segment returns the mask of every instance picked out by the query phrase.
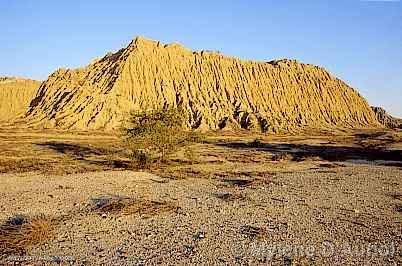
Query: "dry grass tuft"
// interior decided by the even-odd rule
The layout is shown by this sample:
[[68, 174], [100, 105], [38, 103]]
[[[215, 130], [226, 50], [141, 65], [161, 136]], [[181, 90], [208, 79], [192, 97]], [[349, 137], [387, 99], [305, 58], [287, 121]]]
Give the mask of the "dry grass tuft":
[[29, 158], [26, 158], [22, 159], [0, 159], [0, 173], [21, 173], [25, 172], [38, 171], [42, 170], [48, 166], [49, 162], [43, 161], [39, 159]]
[[50, 237], [52, 233], [54, 226], [51, 220], [43, 216], [38, 216], [33, 218], [29, 218], [21, 215], [18, 215], [11, 218], [4, 223], [0, 227], [0, 254], [3, 255], [20, 254], [24, 254], [30, 247], [41, 244], [47, 241]]
[[120, 196], [106, 196], [94, 199], [93, 200], [92, 211], [99, 213], [106, 213], [126, 215], [131, 215], [135, 214], [149, 216], [153, 216], [158, 214], [177, 210], [178, 207], [171, 203], [147, 200], [133, 199], [128, 197]]
[[197, 170], [190, 168], [170, 168], [172, 169], [164, 168], [160, 168], [162, 169], [154, 170], [151, 172], [155, 174], [164, 178], [175, 180], [182, 180], [190, 178], [208, 178], [211, 176], [210, 175], [207, 171], [203, 171]]
[[267, 233], [268, 233], [266, 229], [259, 227], [247, 225], [240, 227], [240, 232], [250, 238], [255, 239], [260, 239], [258, 240], [265, 239], [267, 235]]
[[239, 193], [222, 192], [218, 193], [213, 194], [218, 198], [225, 201], [245, 200], [246, 198], [245, 196]]

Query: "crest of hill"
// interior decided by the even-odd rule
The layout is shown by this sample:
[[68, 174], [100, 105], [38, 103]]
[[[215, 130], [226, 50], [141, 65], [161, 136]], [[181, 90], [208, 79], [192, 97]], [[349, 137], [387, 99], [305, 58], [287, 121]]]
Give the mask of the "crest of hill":
[[125, 48], [115, 53], [111, 53], [83, 68], [74, 70], [60, 69], [55, 72], [41, 85], [36, 97], [32, 100], [27, 115], [27, 122], [34, 127], [55, 127], [80, 130], [95, 129], [111, 130], [120, 128], [131, 111], [138, 110], [147, 110], [169, 106], [178, 106], [185, 110], [187, 127], [205, 130], [244, 128], [272, 132], [292, 132], [304, 128], [327, 128], [380, 127], [375, 115], [366, 101], [355, 90], [320, 67], [300, 63], [294, 60], [281, 60], [266, 62], [245, 61], [213, 52], [204, 51], [194, 52], [178, 44], [163, 45], [159, 42], [138, 37]]
[[24, 116], [29, 106], [32, 99], [36, 94], [41, 83], [38, 81], [16, 77], [0, 77], [0, 122], [8, 121], [16, 119]]

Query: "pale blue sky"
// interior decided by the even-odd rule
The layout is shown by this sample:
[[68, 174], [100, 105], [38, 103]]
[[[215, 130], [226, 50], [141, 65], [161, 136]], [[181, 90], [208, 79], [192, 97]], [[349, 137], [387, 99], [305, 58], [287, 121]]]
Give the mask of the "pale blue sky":
[[383, 106], [393, 114], [402, 117], [402, 2], [398, 1], [321, 0], [273, 1], [268, 0], [250, 1], [223, 0], [185, 1], [139, 1], [121, 0], [107, 1], [71, 0], [67, 1], [41, 0], [26, 0], [10, 1], [2, 0], [0, 7], [0, 76], [22, 76], [44, 80], [52, 72], [60, 67], [79, 67], [87, 64], [96, 57], [100, 57], [109, 51], [124, 47], [137, 35], [168, 42], [179, 42], [188, 47], [197, 50], [203, 49], [218, 50], [225, 54], [242, 58], [263, 61], [282, 58], [289, 58], [322, 66], [357, 89], [369, 100], [370, 104]]

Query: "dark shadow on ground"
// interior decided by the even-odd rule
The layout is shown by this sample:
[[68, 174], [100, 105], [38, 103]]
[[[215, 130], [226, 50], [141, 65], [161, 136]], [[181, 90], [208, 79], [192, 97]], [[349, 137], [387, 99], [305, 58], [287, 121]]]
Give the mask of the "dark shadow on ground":
[[383, 131], [378, 132], [358, 133], [353, 135], [354, 139], [354, 143], [364, 148], [383, 148], [391, 144], [399, 143], [402, 141], [401, 137], [398, 133], [394, 132], [392, 133], [384, 131]]
[[[36, 145], [47, 148], [51, 149], [57, 152], [65, 155], [71, 158], [71, 159], [80, 161], [86, 163], [96, 165], [113, 169], [116, 168], [122, 169], [127, 169], [131, 168], [130, 161], [122, 160], [106, 159], [100, 157], [104, 156], [112, 154], [112, 151], [100, 148], [87, 145], [83, 145], [75, 144], [60, 142], [46, 142], [44, 143], [37, 143]], [[101, 158], [95, 158], [99, 157]]]
[[253, 142], [246, 143], [244, 142], [216, 142], [215, 145], [237, 150], [248, 150], [269, 152], [273, 154], [273, 157], [283, 154], [290, 155], [288, 160], [297, 161], [302, 161], [313, 158], [319, 158], [323, 160], [334, 162], [340, 162], [350, 160], [379, 161], [378, 164], [402, 167], [402, 150], [387, 150], [383, 148], [354, 147], [348, 146], [315, 145], [303, 144], [291, 144], [287, 143], [269, 144], [260, 142], [257, 147]]

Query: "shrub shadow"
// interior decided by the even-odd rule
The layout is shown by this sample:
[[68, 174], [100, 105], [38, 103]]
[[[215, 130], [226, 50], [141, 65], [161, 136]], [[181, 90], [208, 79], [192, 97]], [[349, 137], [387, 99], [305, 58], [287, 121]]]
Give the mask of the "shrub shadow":
[[36, 143], [36, 145], [50, 149], [67, 156], [74, 160], [80, 161], [85, 163], [114, 169], [118, 168], [119, 169], [131, 169], [131, 164], [129, 160], [104, 159], [102, 156], [113, 154], [109, 150], [91, 146], [60, 142], [46, 142], [44, 143]]

